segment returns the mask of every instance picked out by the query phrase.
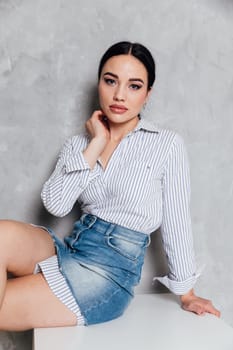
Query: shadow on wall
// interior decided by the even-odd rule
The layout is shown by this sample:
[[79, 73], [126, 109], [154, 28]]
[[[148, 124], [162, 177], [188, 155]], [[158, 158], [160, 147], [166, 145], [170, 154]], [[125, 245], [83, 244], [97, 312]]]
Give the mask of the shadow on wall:
[[[162, 238], [161, 233], [159, 228], [158, 230], [157, 230], [151, 234], [151, 243], [147, 251], [145, 261], [145, 270], [149, 271], [149, 283], [148, 281], [149, 287], [149, 292], [152, 293], [168, 293], [169, 291], [166, 287], [159, 282], [157, 281], [151, 283], [152, 278], [156, 276], [163, 276], [167, 274], [168, 273], [168, 269], [167, 260], [163, 247]], [[144, 270], [143, 273], [144, 275]]]
[[98, 89], [96, 85], [92, 85], [92, 88], [88, 87], [87, 96], [87, 104], [86, 102], [87, 110], [87, 116], [91, 116], [94, 110], [101, 108], [99, 106], [98, 93]]

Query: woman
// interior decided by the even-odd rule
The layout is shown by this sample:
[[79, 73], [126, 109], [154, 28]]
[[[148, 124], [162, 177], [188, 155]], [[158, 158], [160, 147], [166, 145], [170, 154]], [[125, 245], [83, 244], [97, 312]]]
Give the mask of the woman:
[[[65, 144], [60, 154], [55, 170], [44, 186], [42, 192], [42, 200], [48, 211], [57, 216], [63, 216], [69, 213], [76, 201], [80, 202], [83, 214], [74, 225], [73, 231], [62, 243], [49, 229], [12, 221], [2, 221], [0, 225], [1, 238], [0, 257], [1, 261], [0, 282], [0, 330], [22, 330], [38, 327], [85, 325], [108, 321], [121, 315], [133, 297], [134, 286], [139, 282], [146, 248], [150, 242], [150, 233], [160, 227], [163, 237], [164, 248], [168, 257], [169, 275], [159, 279], [173, 292], [180, 295], [181, 304], [184, 309], [200, 314], [207, 312], [220, 316], [219, 311], [215, 309], [211, 302], [196, 296], [192, 288], [197, 278], [193, 251], [189, 209], [189, 179], [186, 155], [182, 140], [177, 134], [157, 127], [140, 118], [140, 113], [150, 94], [155, 78], [155, 64], [150, 52], [142, 45], [135, 43], [121, 42], [114, 45], [107, 50], [100, 62], [98, 87], [100, 110], [96, 110], [86, 124], [87, 134], [72, 137]], [[6, 280], [6, 272], [10, 272], [19, 278]]]

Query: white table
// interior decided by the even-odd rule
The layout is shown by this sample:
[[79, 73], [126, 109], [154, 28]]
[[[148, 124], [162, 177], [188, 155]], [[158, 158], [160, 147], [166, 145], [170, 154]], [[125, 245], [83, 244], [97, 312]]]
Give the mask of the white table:
[[93, 350], [167, 350], [233, 350], [233, 328], [228, 325], [222, 320], [212, 315], [198, 316], [189, 312], [183, 311], [178, 304], [178, 300], [174, 295], [168, 294], [146, 294], [142, 295], [137, 295], [123, 316], [115, 320], [102, 324], [86, 327], [74, 327], [34, 329], [34, 350]]

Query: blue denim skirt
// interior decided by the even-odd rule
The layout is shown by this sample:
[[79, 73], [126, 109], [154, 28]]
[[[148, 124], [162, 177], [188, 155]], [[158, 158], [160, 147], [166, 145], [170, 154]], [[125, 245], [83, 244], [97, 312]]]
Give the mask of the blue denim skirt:
[[64, 243], [51, 232], [55, 244], [59, 267], [60, 271], [64, 277], [80, 309], [86, 325], [94, 324], [108, 321], [116, 318], [123, 314], [124, 311], [132, 299], [134, 294], [134, 287], [139, 283], [141, 276], [141, 272], [144, 261], [145, 251], [150, 242], [150, 236], [137, 231], [128, 229], [122, 226], [110, 223], [89, 214], [83, 214], [79, 220], [75, 222], [73, 230], [70, 236], [64, 238]]

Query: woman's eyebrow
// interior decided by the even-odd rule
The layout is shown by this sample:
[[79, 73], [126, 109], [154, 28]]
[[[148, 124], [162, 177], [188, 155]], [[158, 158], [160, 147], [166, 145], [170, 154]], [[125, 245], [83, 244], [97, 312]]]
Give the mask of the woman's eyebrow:
[[142, 83], [143, 85], [144, 83], [144, 81], [142, 79], [138, 78], [130, 78], [129, 81], [137, 81]]
[[[142, 79], [138, 78], [130, 78], [129, 80], [130, 82], [135, 81], [133, 82], [137, 81], [142, 83], [143, 85], [144, 83], [144, 81]], [[117, 79], [119, 79], [118, 75], [115, 74], [110, 72], [108, 72], [104, 73], [104, 76], [107, 75], [109, 75]]]
[[116, 74], [109, 72], [104, 73], [104, 76], [107, 75], [109, 75], [117, 79], [118, 79], [118, 76]]

